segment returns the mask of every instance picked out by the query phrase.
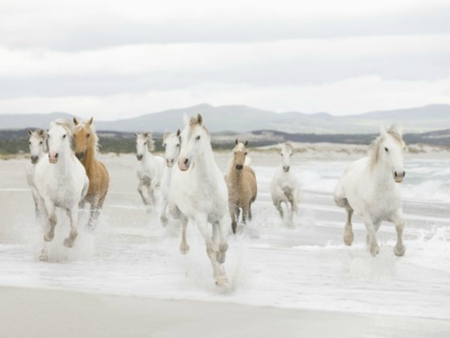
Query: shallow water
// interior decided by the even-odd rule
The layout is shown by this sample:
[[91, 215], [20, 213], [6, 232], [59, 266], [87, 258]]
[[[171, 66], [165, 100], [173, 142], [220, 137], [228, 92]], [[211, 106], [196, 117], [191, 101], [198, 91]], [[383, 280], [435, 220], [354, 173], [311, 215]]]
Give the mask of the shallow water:
[[[381, 246], [380, 256], [372, 258], [365, 248], [365, 231], [360, 219], [355, 217], [355, 245], [347, 248], [342, 241], [345, 212], [334, 206], [331, 193], [338, 178], [350, 161], [303, 161], [297, 158], [293, 168], [302, 182], [302, 198], [301, 209], [293, 227], [283, 225], [270, 201], [269, 183], [274, 170], [272, 156], [260, 154], [252, 160], [258, 180], [259, 195], [253, 209], [255, 218], [250, 224], [241, 227], [238, 235], [231, 236], [226, 268], [230, 281], [229, 288], [219, 289], [213, 283], [211, 268], [205, 252], [204, 244], [193, 223], [188, 226], [189, 255], [183, 256], [179, 253], [180, 229], [176, 223], [170, 223], [166, 229], [161, 228], [157, 213], [148, 214], [136, 192], [135, 160], [133, 156], [103, 157], [111, 174], [111, 188], [99, 226], [94, 235], [82, 231], [73, 249], [67, 249], [61, 244], [68, 231], [68, 222], [61, 213], [55, 240], [48, 246], [50, 262], [39, 262], [37, 258], [42, 242], [42, 234], [34, 224], [34, 209], [31, 196], [25, 182], [25, 160], [0, 161], [0, 198], [2, 217], [0, 228], [0, 285], [50, 288], [179, 299], [194, 299], [296, 308], [388, 314], [446, 319], [450, 319], [450, 161], [411, 159], [406, 164], [407, 178], [403, 186], [405, 215], [407, 223], [405, 234], [406, 255], [400, 259], [393, 254], [396, 237], [394, 226], [387, 223], [382, 225], [378, 236]], [[220, 154], [217, 161], [225, 168], [226, 158]]]

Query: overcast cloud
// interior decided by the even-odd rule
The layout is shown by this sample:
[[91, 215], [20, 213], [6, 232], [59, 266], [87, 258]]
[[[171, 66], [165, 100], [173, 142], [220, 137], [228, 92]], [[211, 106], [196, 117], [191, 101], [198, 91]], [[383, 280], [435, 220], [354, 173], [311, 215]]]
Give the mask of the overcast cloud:
[[0, 113], [43, 113], [61, 111], [86, 116], [94, 115], [101, 119], [110, 119], [205, 103], [216, 105], [243, 104], [274, 111], [325, 112], [342, 115], [376, 110], [404, 108], [436, 103], [450, 103], [450, 6], [447, 1], [348, 1], [316, 0], [312, 3], [297, 1], [165, 1], [42, 1], [0, 1]]

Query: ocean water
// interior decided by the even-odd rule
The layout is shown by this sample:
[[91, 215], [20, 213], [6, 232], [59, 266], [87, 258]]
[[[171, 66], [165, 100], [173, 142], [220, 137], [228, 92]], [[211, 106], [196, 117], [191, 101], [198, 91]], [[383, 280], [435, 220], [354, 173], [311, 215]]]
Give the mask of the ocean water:
[[[374, 259], [366, 250], [364, 225], [357, 216], [354, 221], [355, 243], [350, 247], [344, 246], [342, 239], [346, 212], [333, 205], [332, 192], [339, 176], [351, 162], [347, 161], [321, 161], [294, 159], [292, 167], [301, 182], [302, 200], [294, 225], [288, 226], [281, 221], [270, 200], [269, 183], [274, 171], [274, 159], [262, 155], [252, 160], [258, 181], [258, 198], [253, 208], [255, 218], [249, 224], [240, 226], [237, 236], [230, 236], [226, 268], [229, 279], [229, 287], [216, 288], [203, 241], [193, 223], [188, 226], [189, 255], [179, 254], [180, 226], [172, 221], [167, 228], [160, 227], [158, 211], [150, 212], [144, 207], [136, 190], [135, 161], [133, 156], [104, 157], [111, 176], [111, 186], [99, 226], [93, 235], [82, 230], [74, 249], [66, 249], [61, 243], [68, 232], [68, 222], [61, 213], [55, 240], [47, 246], [50, 262], [41, 262], [37, 258], [43, 244], [41, 230], [35, 225], [32, 199], [24, 178], [25, 160], [0, 161], [0, 198], [2, 218], [0, 225], [0, 285], [70, 290], [173, 299], [192, 299], [283, 307], [420, 317], [450, 319], [450, 160], [409, 159], [406, 164], [407, 177], [402, 187], [406, 225], [405, 235], [406, 255], [400, 258], [393, 253], [396, 237], [394, 226], [388, 223], [382, 224], [378, 236], [382, 252]], [[218, 160], [225, 169], [226, 160], [221, 154]], [[85, 214], [81, 223], [87, 223]]]

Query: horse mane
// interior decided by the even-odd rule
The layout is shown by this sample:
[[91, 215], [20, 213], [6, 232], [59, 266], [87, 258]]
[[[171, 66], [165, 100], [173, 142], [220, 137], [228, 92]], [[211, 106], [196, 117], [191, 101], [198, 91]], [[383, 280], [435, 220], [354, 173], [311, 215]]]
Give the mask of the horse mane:
[[294, 148], [291, 142], [287, 141], [289, 142], [285, 142], [284, 145], [284, 147], [288, 150], [290, 150], [293, 154]]
[[149, 152], [151, 152], [154, 150], [155, 146], [155, 142], [151, 133], [145, 132], [146, 133], [142, 133], [138, 134], [138, 138], [145, 140], [147, 140], [147, 147]]
[[[382, 145], [384, 140], [384, 136], [380, 135], [370, 144], [368, 152], [369, 156], [369, 166], [373, 169], [376, 165], [379, 162]], [[387, 129], [387, 133], [391, 136], [400, 144], [404, 146], [405, 142], [404, 141], [401, 133], [398, 128], [397, 124], [392, 124], [388, 130]]]
[[59, 118], [51, 122], [51, 125], [54, 125], [63, 127], [69, 136], [70, 137], [74, 136], [73, 135], [72, 123], [70, 120], [63, 118]]
[[192, 129], [198, 126], [202, 127], [205, 131], [207, 134], [209, 138], [210, 134], [208, 130], [204, 125], [202, 122], [203, 122], [203, 120], [202, 118], [198, 119], [198, 116], [192, 116], [189, 121], [189, 125], [191, 128]]

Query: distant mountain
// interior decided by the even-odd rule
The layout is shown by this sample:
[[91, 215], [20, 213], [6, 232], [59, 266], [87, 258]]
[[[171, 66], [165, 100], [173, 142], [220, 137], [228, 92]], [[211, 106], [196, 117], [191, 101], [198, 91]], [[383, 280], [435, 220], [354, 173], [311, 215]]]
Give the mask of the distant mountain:
[[[423, 107], [397, 110], [373, 112], [358, 115], [334, 116], [324, 112], [312, 114], [307, 114], [296, 112], [277, 113], [246, 106], [238, 105], [221, 106], [215, 107], [207, 103], [182, 109], [176, 109], [143, 115], [138, 117], [113, 121], [94, 121], [98, 130], [110, 130], [122, 132], [129, 132], [150, 131], [155, 132], [174, 131], [183, 126], [182, 117], [184, 112], [191, 116], [198, 113], [202, 114], [209, 130], [214, 133], [229, 131], [240, 132], [260, 130], [272, 130], [290, 133], [341, 134], [365, 134], [378, 132], [380, 125], [396, 122], [402, 124], [406, 132], [415, 133], [446, 129], [450, 129], [450, 105], [430, 105]], [[18, 129], [30, 127], [46, 128], [51, 120], [61, 117], [72, 118], [72, 116], [64, 113], [54, 113], [52, 114], [0, 115], [0, 129]]]

